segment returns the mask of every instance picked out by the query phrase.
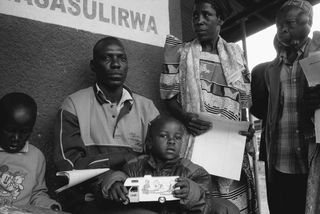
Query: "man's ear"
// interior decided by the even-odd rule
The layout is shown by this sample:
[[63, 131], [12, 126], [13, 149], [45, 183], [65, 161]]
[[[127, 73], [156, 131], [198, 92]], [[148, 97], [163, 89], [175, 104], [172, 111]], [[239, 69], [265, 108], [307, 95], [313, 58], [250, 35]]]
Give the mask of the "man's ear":
[[224, 20], [223, 20], [219, 17], [218, 16], [219, 21], [218, 19], [218, 25], [222, 26], [224, 24]]
[[308, 24], [311, 28], [312, 27], [313, 21], [313, 19], [308, 16]]
[[94, 63], [92, 59], [90, 62], [90, 66], [91, 70], [95, 73]]

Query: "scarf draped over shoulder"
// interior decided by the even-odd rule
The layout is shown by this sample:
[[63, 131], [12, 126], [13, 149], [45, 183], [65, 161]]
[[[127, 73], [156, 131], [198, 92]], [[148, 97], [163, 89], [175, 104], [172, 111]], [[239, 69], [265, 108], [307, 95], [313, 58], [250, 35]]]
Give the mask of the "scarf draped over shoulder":
[[[164, 68], [163, 73], [172, 74], [168, 76], [164, 75], [161, 76], [160, 87], [161, 97], [164, 99], [169, 99], [177, 93], [180, 93], [180, 97], [181, 105], [185, 111], [196, 113], [205, 112], [201, 88], [199, 67], [200, 65], [200, 56], [202, 49], [200, 42], [196, 39], [190, 42], [182, 44], [181, 40], [171, 35], [167, 35], [164, 58]], [[235, 43], [228, 43], [220, 37], [219, 38], [217, 48], [224, 75], [228, 86], [239, 90], [241, 97], [241, 103], [242, 108], [246, 108], [250, 107], [251, 103], [250, 74], [246, 68], [246, 62], [243, 54], [243, 50]], [[179, 74], [174, 78], [172, 78], [174, 73]]]

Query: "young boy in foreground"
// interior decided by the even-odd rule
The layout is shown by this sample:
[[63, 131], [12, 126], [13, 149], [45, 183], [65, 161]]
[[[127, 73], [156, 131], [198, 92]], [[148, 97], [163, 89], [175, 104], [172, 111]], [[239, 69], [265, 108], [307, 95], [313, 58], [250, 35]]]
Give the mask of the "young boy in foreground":
[[28, 139], [33, 130], [35, 124], [37, 111], [37, 106], [32, 97], [22, 93], [9, 93], [0, 99], [0, 205], [5, 205], [9, 204], [16, 205], [33, 205], [52, 209], [56, 211], [60, 210], [60, 204], [49, 197], [46, 192], [47, 188], [44, 180], [46, 165], [45, 158], [41, 151], [29, 143]]
[[131, 204], [133, 206], [139, 206], [158, 213], [209, 213], [211, 204], [211, 178], [206, 170], [187, 159], [181, 158], [179, 155], [183, 141], [185, 132], [184, 126], [177, 120], [171, 117], [158, 117], [151, 123], [147, 140], [146, 147], [148, 155], [143, 155], [137, 158], [131, 160], [123, 167], [123, 171], [116, 171], [104, 179], [103, 183], [105, 187], [102, 191], [104, 197], [114, 201], [119, 202], [127, 200], [126, 196], [128, 192], [123, 182], [129, 177], [142, 177], [146, 175], [159, 176], [180, 176], [176, 180], [177, 183], [172, 187], [176, 190], [172, 192], [174, 196], [180, 199], [175, 201], [168, 201], [163, 204], [156, 202], [149, 202], [145, 203]]

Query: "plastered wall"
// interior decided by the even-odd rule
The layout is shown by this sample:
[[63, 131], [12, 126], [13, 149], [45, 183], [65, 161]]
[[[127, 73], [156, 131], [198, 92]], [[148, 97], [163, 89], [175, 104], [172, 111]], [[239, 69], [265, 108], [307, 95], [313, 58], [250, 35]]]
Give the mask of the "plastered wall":
[[[32, 96], [36, 101], [38, 105], [38, 115], [34, 131], [30, 138], [30, 142], [41, 150], [45, 155], [47, 163], [46, 179], [50, 196], [60, 202], [64, 196], [55, 194], [54, 191], [57, 187], [55, 180], [55, 176], [56, 170], [53, 163], [53, 125], [58, 108], [63, 99], [68, 95], [78, 90], [91, 85], [95, 82], [95, 75], [90, 69], [89, 65], [92, 55], [92, 48], [97, 40], [105, 36], [88, 32], [7, 15], [0, 14], [0, 97], [10, 92], [24, 92]], [[164, 106], [160, 100], [159, 93], [159, 79], [161, 67], [163, 48], [139, 43], [121, 39], [127, 51], [129, 63], [129, 69], [126, 84], [136, 92], [152, 99], [161, 112], [165, 112]], [[171, 33], [181, 38], [180, 0], [169, 0], [170, 28]]]

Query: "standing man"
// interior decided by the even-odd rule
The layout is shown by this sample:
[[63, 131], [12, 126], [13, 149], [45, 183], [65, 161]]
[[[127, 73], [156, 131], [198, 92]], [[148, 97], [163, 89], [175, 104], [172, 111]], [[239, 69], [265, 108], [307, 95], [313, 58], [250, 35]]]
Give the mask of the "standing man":
[[[59, 171], [78, 169], [86, 169], [103, 168], [118, 169], [131, 158], [136, 157], [142, 153], [145, 139], [149, 122], [158, 116], [159, 112], [151, 100], [131, 92], [131, 90], [124, 85], [128, 69], [128, 62], [126, 53], [124, 47], [118, 39], [113, 37], [107, 37], [98, 41], [93, 48], [93, 58], [90, 62], [91, 70], [96, 73], [97, 80], [96, 84], [88, 88], [81, 90], [70, 95], [65, 99], [60, 107], [55, 124], [54, 137], [54, 161]], [[103, 175], [102, 175], [71, 188], [66, 191], [67, 202], [64, 210], [75, 213], [86, 213], [95, 208], [89, 208], [96, 206], [93, 196], [101, 194]]]
[[[265, 178], [266, 183], [267, 201], [270, 214], [282, 214], [282, 210], [278, 208], [281, 207], [278, 191], [278, 188], [274, 184], [270, 182], [268, 170], [268, 165], [266, 151], [266, 147], [265, 136], [266, 132], [265, 130], [266, 122], [268, 107], [268, 90], [266, 82], [266, 71], [271, 62], [266, 62], [256, 65], [251, 71], [251, 83], [252, 101], [252, 105], [249, 112], [257, 118], [261, 120], [261, 135], [259, 149], [259, 160], [264, 162], [265, 171], [266, 179]], [[273, 44], [278, 56], [279, 52], [279, 49], [282, 49], [282, 44], [278, 40], [276, 34], [274, 38]]]
[[[299, 60], [309, 56], [310, 40], [308, 37], [312, 24], [313, 12], [312, 6], [309, 2], [300, 0], [291, 0], [284, 3], [276, 16], [277, 36], [282, 45], [276, 58], [268, 67], [266, 71], [266, 82], [268, 90], [268, 108], [266, 126], [266, 147], [269, 176], [270, 182], [275, 185], [280, 199], [279, 213], [286, 214], [304, 214], [305, 210], [308, 170], [308, 145], [315, 142], [314, 125], [311, 118], [313, 117], [315, 107], [310, 106], [305, 98], [307, 98], [311, 95], [319, 92], [319, 90], [308, 90], [308, 83], [299, 63]], [[308, 92], [308, 97], [305, 93]], [[319, 95], [317, 99], [319, 102]]]

